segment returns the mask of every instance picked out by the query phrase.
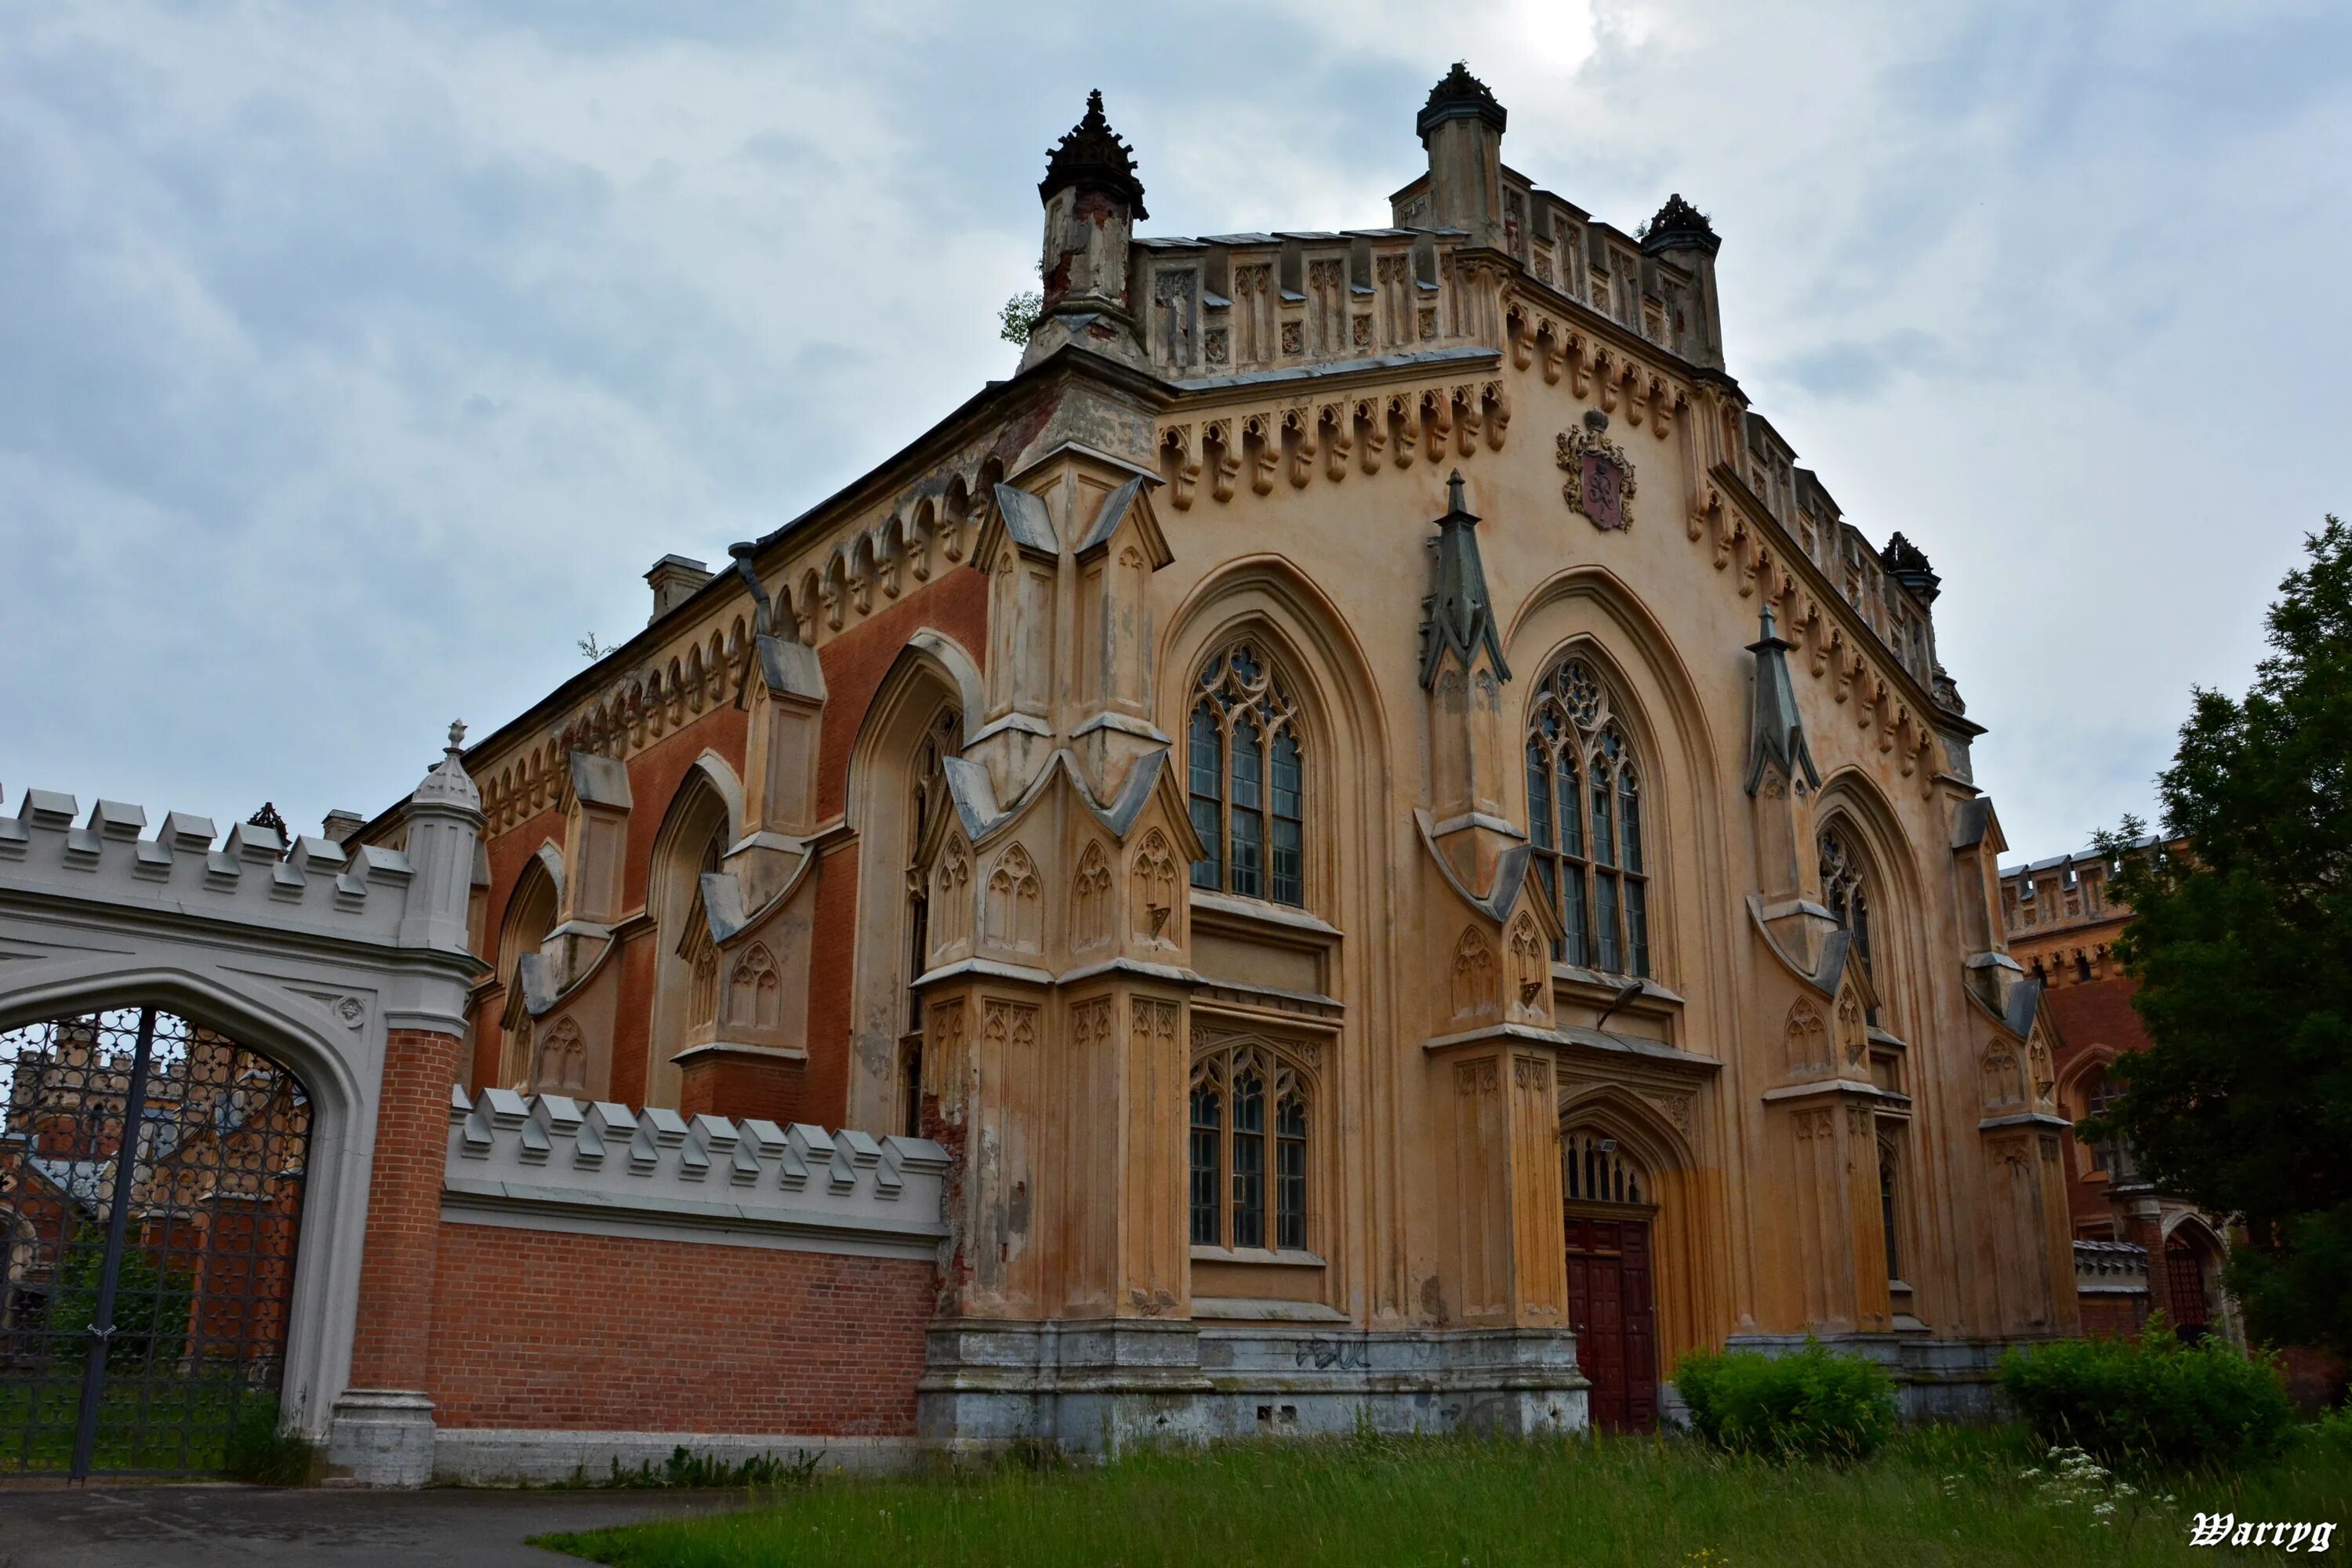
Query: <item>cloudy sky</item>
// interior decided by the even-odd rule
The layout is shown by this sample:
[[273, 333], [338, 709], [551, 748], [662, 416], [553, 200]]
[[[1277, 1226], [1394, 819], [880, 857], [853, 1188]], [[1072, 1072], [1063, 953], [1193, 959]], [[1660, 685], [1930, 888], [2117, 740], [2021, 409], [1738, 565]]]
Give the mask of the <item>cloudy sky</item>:
[[1940, 647], [1988, 735], [1977, 756], [2018, 855], [2053, 853], [2149, 802], [2192, 682], [2241, 689], [2260, 650], [2260, 613], [2324, 511], [2352, 509], [2345, 373], [2352, 353], [2352, 8], [2337, 4], [1652, 5], [1299, 0], [1155, 7], [859, 4], [160, 5], [0, 0], [0, 612], [10, 677], [0, 715], [0, 781], [13, 804], [26, 783], [234, 819], [270, 798], [301, 829], [336, 805], [373, 812], [410, 787], [455, 714], [486, 731], [583, 664], [574, 644], [644, 624], [643, 569], [671, 550], [707, 558], [799, 512], [1011, 367], [993, 312], [1032, 272], [1043, 151], [1097, 85], [1139, 153], [1158, 233], [1365, 226], [1422, 161], [1412, 116], [1451, 58], [1464, 56], [1509, 108], [1508, 161], [1626, 228], [1680, 189], [1716, 218], [1732, 371], [1865, 531], [1906, 531], [1944, 574]]

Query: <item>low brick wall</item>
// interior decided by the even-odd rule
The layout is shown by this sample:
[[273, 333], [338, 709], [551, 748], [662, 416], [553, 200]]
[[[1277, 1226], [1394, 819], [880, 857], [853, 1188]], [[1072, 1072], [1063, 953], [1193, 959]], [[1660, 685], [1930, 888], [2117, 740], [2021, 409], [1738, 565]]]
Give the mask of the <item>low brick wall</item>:
[[439, 1426], [835, 1436], [912, 1436], [925, 1335], [936, 1292], [934, 1266], [911, 1260], [443, 1223], [439, 1234], [438, 1289], [431, 1336], [429, 1388]]
[[677, 1447], [720, 1461], [819, 1451], [828, 1468], [877, 1468], [902, 1461], [916, 1451], [917, 1394], [936, 1296], [945, 1152], [931, 1142], [597, 1103], [457, 1089], [450, 1099], [424, 1386], [434, 1405], [436, 1477], [473, 1481], [556, 1480], [666, 1459]]

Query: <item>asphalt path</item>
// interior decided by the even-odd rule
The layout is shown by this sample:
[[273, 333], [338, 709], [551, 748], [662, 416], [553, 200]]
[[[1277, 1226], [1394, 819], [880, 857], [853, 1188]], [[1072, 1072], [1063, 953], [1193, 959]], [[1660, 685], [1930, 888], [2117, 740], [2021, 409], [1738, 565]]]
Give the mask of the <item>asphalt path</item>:
[[418, 1563], [460, 1568], [521, 1568], [578, 1563], [582, 1560], [530, 1547], [525, 1539], [545, 1531], [598, 1528], [669, 1514], [720, 1510], [744, 1505], [737, 1492], [519, 1491], [440, 1489], [394, 1494], [344, 1489], [276, 1489], [229, 1485], [72, 1487], [51, 1483], [0, 1485], [0, 1568], [237, 1568], [299, 1564], [307, 1568], [404, 1568]]

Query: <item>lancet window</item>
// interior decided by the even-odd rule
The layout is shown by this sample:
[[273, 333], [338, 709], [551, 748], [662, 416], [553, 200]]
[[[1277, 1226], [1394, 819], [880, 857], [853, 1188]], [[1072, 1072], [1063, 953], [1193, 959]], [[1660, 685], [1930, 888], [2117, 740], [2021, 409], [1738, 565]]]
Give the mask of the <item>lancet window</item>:
[[1297, 715], [1289, 696], [1255, 647], [1244, 641], [1211, 658], [1199, 674], [1188, 726], [1188, 801], [1192, 824], [1207, 852], [1192, 868], [1193, 886], [1293, 905], [1305, 903], [1304, 762]]
[[924, 1026], [922, 994], [912, 983], [926, 972], [929, 949], [929, 879], [919, 860], [933, 823], [950, 807], [943, 763], [961, 751], [962, 718], [957, 709], [944, 708], [926, 728], [908, 773], [906, 951], [903, 956], [905, 981], [904, 1027], [898, 1048], [900, 1131], [909, 1137], [921, 1137], [922, 1048]]
[[1903, 1279], [1900, 1236], [1897, 1156], [1893, 1145], [1882, 1142], [1879, 1147], [1878, 1176], [1886, 1274], [1890, 1282]]
[[[2100, 1068], [2093, 1069], [2084, 1081], [2082, 1090], [2084, 1107], [2084, 1118], [2105, 1116], [2121, 1097], [2123, 1086]], [[2116, 1168], [2116, 1147], [2112, 1141], [2089, 1144], [2092, 1170], [2113, 1174]]]
[[1195, 1058], [1190, 1092], [1190, 1239], [1194, 1245], [1241, 1249], [1305, 1250], [1308, 1247], [1309, 1094], [1306, 1077], [1279, 1055], [1255, 1042], [1214, 1048]]
[[[1820, 875], [1824, 901], [1837, 925], [1852, 933], [1854, 954], [1875, 989], [1879, 978], [1874, 967], [1872, 945], [1872, 903], [1864, 861], [1843, 829], [1834, 826], [1822, 831], [1819, 840]], [[1878, 1010], [1874, 1005], [1867, 1015], [1872, 1025], [1878, 1023]]]
[[1538, 685], [1525, 744], [1530, 837], [1538, 877], [1560, 915], [1565, 932], [1557, 953], [1566, 963], [1611, 973], [1646, 978], [1651, 973], [1651, 894], [1641, 769], [1625, 731], [1613, 715], [1608, 692], [1581, 660], [1562, 660]]

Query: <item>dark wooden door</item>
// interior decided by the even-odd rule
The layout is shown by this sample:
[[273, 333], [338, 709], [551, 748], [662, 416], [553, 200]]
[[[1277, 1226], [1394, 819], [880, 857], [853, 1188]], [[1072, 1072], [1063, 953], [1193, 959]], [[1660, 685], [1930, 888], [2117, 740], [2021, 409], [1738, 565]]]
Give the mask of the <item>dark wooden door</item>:
[[1646, 1219], [1610, 1219], [1578, 1215], [1568, 1218], [1566, 1237], [1570, 1321], [1575, 1333], [1580, 1367], [1591, 1382], [1590, 1414], [1594, 1426], [1610, 1433], [1654, 1431], [1657, 1420], [1656, 1334], [1652, 1289], [1649, 1225]]
[[2164, 1261], [2168, 1285], [2168, 1312], [2175, 1329], [2186, 1334], [2207, 1328], [2208, 1315], [2201, 1258], [2192, 1244], [2178, 1236], [2167, 1240], [2164, 1249]]

